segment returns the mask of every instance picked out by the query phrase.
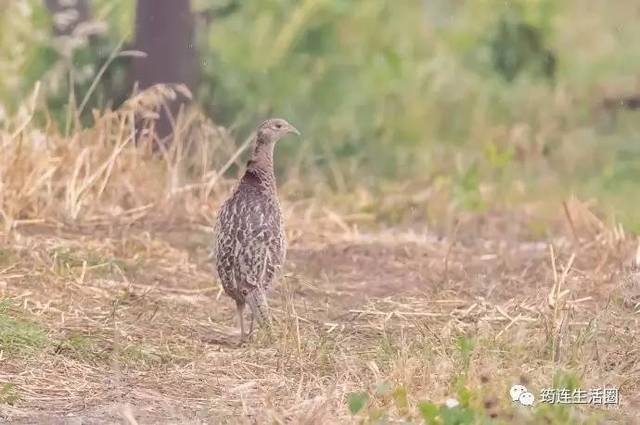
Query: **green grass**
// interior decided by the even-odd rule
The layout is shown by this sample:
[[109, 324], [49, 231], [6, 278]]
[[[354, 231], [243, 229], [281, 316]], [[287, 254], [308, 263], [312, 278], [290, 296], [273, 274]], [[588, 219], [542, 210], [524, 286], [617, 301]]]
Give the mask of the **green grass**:
[[0, 383], [0, 405], [4, 404], [13, 405], [19, 401], [19, 396], [16, 391], [14, 385], [9, 383]]
[[52, 267], [55, 272], [61, 276], [76, 275], [80, 274], [84, 270], [93, 276], [107, 277], [120, 276], [121, 273], [127, 275], [133, 275], [143, 261], [141, 256], [135, 255], [133, 260], [119, 258], [90, 250], [83, 250], [75, 248], [64, 247], [61, 247], [50, 250], [49, 255], [52, 263]]
[[496, 407], [498, 402], [487, 396], [487, 389], [479, 386], [473, 387], [461, 387], [453, 397], [458, 403], [456, 407], [425, 400], [416, 402], [416, 409], [410, 408], [406, 388], [401, 385], [395, 387], [385, 383], [379, 383], [375, 390], [351, 393], [348, 397], [346, 407], [351, 415], [361, 424], [388, 424], [390, 418], [400, 418], [403, 424], [452, 425], [503, 425], [515, 423], [526, 425], [534, 425], [542, 423], [572, 425], [593, 425], [601, 423], [603, 416], [597, 412], [586, 414], [571, 406], [539, 403], [533, 407], [516, 406], [508, 412]]
[[7, 355], [23, 353], [30, 353], [40, 349], [45, 346], [49, 339], [46, 330], [41, 326], [35, 322], [23, 318], [13, 309], [11, 309], [12, 301], [6, 300], [0, 300], [0, 350], [4, 351]]
[[158, 351], [145, 345], [143, 341], [138, 343], [125, 341], [121, 347], [113, 342], [113, 336], [109, 334], [72, 334], [56, 338], [50, 337], [45, 328], [34, 321], [25, 318], [14, 309], [10, 309], [12, 301], [3, 299], [0, 303], [0, 349], [5, 355], [24, 356], [32, 356], [39, 352], [47, 350], [59, 355], [84, 362], [96, 364], [110, 364], [115, 361], [129, 367], [139, 367], [151, 368], [171, 360], [171, 354], [165, 350]]

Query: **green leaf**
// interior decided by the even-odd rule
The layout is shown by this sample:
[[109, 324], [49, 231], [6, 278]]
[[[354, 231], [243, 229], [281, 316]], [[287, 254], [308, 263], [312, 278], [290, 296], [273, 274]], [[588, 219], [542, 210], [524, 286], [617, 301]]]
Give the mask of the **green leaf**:
[[434, 404], [430, 402], [422, 402], [418, 404], [418, 408], [422, 417], [428, 425], [438, 425], [437, 417], [438, 417], [439, 408]]
[[393, 398], [395, 402], [396, 407], [401, 415], [404, 416], [408, 414], [409, 406], [406, 387], [402, 386], [399, 386], [394, 389]]
[[440, 416], [442, 419], [444, 425], [469, 425], [473, 424], [474, 418], [474, 414], [472, 410], [468, 408], [463, 407], [459, 407], [449, 408], [443, 405], [440, 410]]
[[353, 393], [349, 395], [348, 400], [348, 407], [351, 414], [354, 415], [361, 411], [365, 405], [368, 400], [368, 394], [363, 392], [358, 393]]
[[463, 406], [469, 406], [470, 401], [471, 397], [471, 391], [466, 387], [462, 387], [457, 391], [459, 403]]

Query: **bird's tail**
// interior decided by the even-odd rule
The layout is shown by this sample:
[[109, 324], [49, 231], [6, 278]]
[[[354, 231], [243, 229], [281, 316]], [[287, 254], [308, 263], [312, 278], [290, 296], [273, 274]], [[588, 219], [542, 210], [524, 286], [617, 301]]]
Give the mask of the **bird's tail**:
[[254, 317], [260, 326], [269, 327], [271, 326], [271, 319], [265, 291], [260, 288], [256, 288], [247, 295], [247, 301]]

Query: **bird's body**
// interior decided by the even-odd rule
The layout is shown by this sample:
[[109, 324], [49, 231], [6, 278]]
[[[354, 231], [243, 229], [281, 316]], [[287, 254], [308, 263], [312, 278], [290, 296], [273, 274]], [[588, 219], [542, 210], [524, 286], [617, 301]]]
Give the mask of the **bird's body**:
[[284, 263], [286, 252], [286, 242], [283, 230], [282, 216], [274, 185], [269, 184], [269, 176], [262, 176], [248, 169], [232, 195], [221, 207], [216, 225], [215, 235], [216, 268], [226, 294], [240, 304], [245, 304], [250, 288], [267, 293]]
[[283, 120], [273, 119], [264, 122], [258, 129], [251, 156], [244, 174], [230, 197], [224, 202], [219, 211], [214, 231], [214, 260], [216, 269], [225, 293], [235, 301], [240, 319], [241, 339], [245, 336], [243, 313], [245, 305], [249, 304], [252, 313], [251, 332], [255, 318], [261, 323], [270, 323], [266, 296], [283, 266], [286, 254], [286, 244], [282, 216], [278, 199], [273, 164], [273, 153], [275, 142], [287, 133], [298, 131]]

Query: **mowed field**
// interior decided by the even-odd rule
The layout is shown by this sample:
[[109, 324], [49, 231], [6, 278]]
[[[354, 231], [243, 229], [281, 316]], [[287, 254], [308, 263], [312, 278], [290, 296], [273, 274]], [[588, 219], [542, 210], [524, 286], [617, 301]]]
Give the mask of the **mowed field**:
[[[640, 406], [640, 357], [638, 349], [638, 277], [627, 267], [635, 249], [635, 239], [585, 220], [551, 240], [537, 241], [517, 239], [524, 217], [502, 215], [470, 216], [459, 221], [455, 233], [445, 235], [419, 227], [360, 231], [347, 218], [321, 213], [298, 214], [296, 210], [313, 211], [313, 205], [286, 205], [290, 244], [287, 272], [270, 299], [276, 322], [272, 333], [259, 332], [252, 341], [239, 347], [235, 304], [223, 294], [207, 259], [211, 235], [207, 226], [184, 221], [97, 223], [91, 227], [44, 223], [21, 226], [4, 235], [0, 259], [0, 365], [0, 420], [12, 423], [300, 423], [319, 424], [388, 421], [422, 423], [420, 403], [428, 401], [438, 405], [448, 398], [461, 399], [473, 421], [448, 423], [635, 423]], [[544, 405], [527, 408], [512, 403], [507, 392], [513, 383], [523, 383], [537, 396], [542, 387], [620, 388], [620, 405], [613, 407]], [[365, 404], [354, 416], [349, 410], [358, 399]]]
[[[215, 212], [233, 185], [232, 169], [242, 170], [241, 153], [248, 144], [233, 144], [227, 132], [196, 115], [176, 124], [180, 137], [169, 149], [155, 153], [134, 135], [134, 116], [167, 91], [161, 88], [130, 99], [120, 110], [97, 117], [94, 127], [62, 136], [56, 129], [41, 130], [26, 120], [0, 136], [0, 421], [17, 424], [226, 424], [279, 423], [302, 424], [372, 423], [487, 424], [634, 424], [640, 409], [640, 363], [639, 336], [640, 274], [632, 265], [638, 245], [637, 237], [593, 213], [591, 205], [572, 199], [547, 206], [544, 216], [525, 206], [511, 212], [489, 211], [472, 213], [451, 209], [439, 228], [417, 214], [403, 222], [383, 218], [394, 208], [418, 210], [447, 206], [427, 184], [419, 191], [403, 188], [377, 205], [361, 189], [334, 195], [292, 171], [280, 188], [290, 245], [285, 274], [270, 297], [275, 324], [271, 332], [259, 331], [250, 342], [239, 346], [235, 306], [215, 280], [209, 256]], [[509, 399], [509, 387], [524, 384], [537, 398], [543, 388], [576, 389], [618, 388], [620, 397], [618, 405], [518, 405]], [[450, 397], [460, 404], [450, 409], [441, 406]]]

